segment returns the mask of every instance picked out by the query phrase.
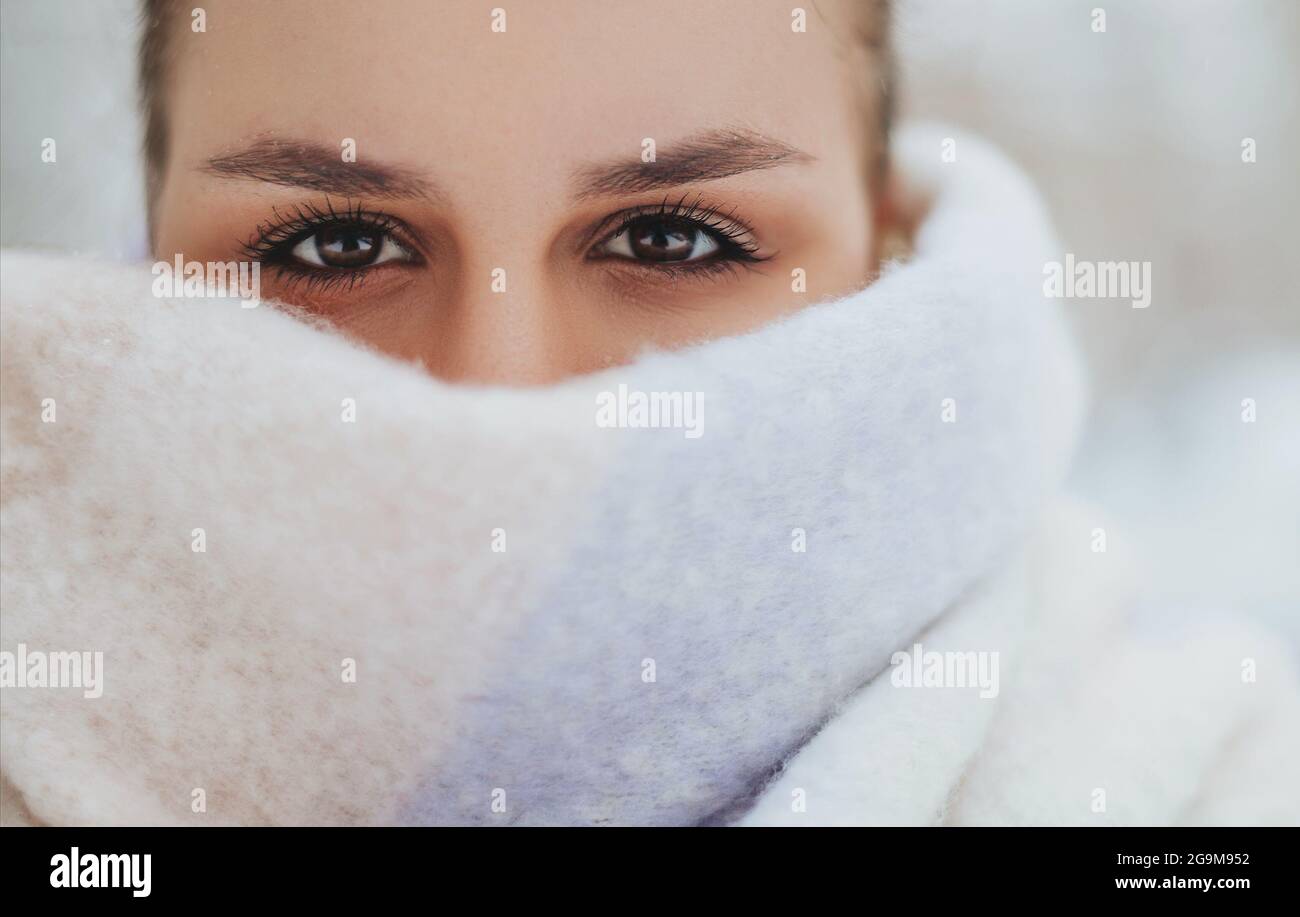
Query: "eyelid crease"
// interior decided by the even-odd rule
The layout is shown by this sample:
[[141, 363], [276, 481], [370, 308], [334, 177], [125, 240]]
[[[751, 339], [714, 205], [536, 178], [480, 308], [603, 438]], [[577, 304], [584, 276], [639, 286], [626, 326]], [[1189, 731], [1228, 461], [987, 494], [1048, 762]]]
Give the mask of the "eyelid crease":
[[758, 255], [761, 247], [754, 237], [756, 231], [744, 220], [736, 215], [736, 207], [726, 210], [720, 205], [707, 204], [703, 195], [696, 194], [693, 201], [686, 203], [691, 196], [688, 192], [670, 204], [671, 198], [666, 197], [658, 204], [637, 205], [615, 212], [599, 222], [586, 236], [581, 247], [587, 251], [587, 258], [595, 260], [611, 256], [593, 254], [597, 247], [607, 244], [639, 221], [657, 218], [680, 221], [692, 224], [717, 237], [727, 254], [735, 260], [763, 261], [771, 257]]
[[257, 224], [252, 235], [241, 246], [242, 253], [256, 260], [265, 260], [270, 256], [286, 251], [312, 233], [331, 226], [342, 225], [356, 225], [381, 233], [390, 235], [397, 244], [420, 260], [428, 257], [427, 246], [422, 237], [399, 218], [379, 210], [367, 209], [360, 203], [347, 202], [342, 213], [335, 208], [334, 201], [326, 196], [324, 209], [309, 201], [293, 205], [284, 215], [273, 205], [271, 218]]

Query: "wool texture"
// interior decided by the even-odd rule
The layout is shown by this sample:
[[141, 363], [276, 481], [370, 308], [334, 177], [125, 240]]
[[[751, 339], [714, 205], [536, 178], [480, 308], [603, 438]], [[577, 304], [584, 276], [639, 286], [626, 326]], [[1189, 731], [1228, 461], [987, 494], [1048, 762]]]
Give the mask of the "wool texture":
[[[537, 389], [448, 385], [267, 304], [152, 296], [148, 270], [12, 251], [0, 256], [2, 650], [103, 652], [103, 696], [68, 688], [3, 688], [0, 799], [6, 824], [814, 824], [1159, 823], [1276, 819], [1296, 803], [1275, 765], [1294, 750], [1295, 685], [1285, 660], [1269, 661], [1267, 637], [1213, 621], [1198, 629], [1136, 626], [1126, 609], [1122, 563], [1089, 551], [1090, 512], [1057, 499], [1084, 413], [1083, 375], [1058, 301], [1043, 298], [1041, 265], [1061, 254], [1039, 199], [1010, 162], [974, 138], [962, 138], [960, 162], [942, 162], [938, 127], [902, 131], [896, 157], [922, 220], [911, 257], [862, 290], [756, 330]], [[927, 649], [999, 653], [1000, 689], [895, 687], [895, 654], [920, 643]], [[668, 393], [694, 400], [695, 425], [605, 426], [599, 411], [620, 393]], [[1243, 684], [1242, 658], [1260, 659], [1260, 681]]]

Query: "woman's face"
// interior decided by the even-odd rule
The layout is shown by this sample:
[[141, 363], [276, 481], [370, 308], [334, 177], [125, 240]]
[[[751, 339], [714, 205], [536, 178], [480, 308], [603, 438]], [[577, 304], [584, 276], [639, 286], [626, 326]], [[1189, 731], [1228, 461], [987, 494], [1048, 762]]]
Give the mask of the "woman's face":
[[260, 259], [262, 296], [297, 304], [386, 353], [421, 362], [438, 378], [534, 384], [626, 362], [648, 346], [671, 347], [750, 329], [790, 310], [863, 284], [873, 269], [873, 220], [864, 167], [869, 129], [840, 6], [807, 4], [807, 31], [794, 32], [790, 3], [762, 0], [500, 3], [505, 25], [491, 3], [366, 2], [335, 0], [257, 4], [208, 0], [205, 32], [193, 32], [186, 5], [169, 35], [175, 60], [165, 89], [171, 148], [155, 211], [157, 257], [205, 261]]

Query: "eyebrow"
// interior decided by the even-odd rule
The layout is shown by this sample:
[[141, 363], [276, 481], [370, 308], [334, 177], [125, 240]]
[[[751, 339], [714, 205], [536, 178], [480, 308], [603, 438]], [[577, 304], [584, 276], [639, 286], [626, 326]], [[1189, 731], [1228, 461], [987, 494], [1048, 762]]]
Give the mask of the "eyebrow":
[[228, 179], [256, 181], [332, 193], [344, 196], [363, 194], [393, 198], [413, 197], [434, 198], [442, 196], [433, 184], [412, 170], [394, 165], [342, 161], [341, 150], [310, 141], [286, 139], [263, 139], [237, 151], [208, 158], [201, 167], [203, 171]]
[[[575, 172], [577, 197], [582, 198], [602, 195], [636, 193], [714, 180], [791, 163], [812, 162], [816, 157], [783, 142], [743, 129], [715, 129], [694, 135], [657, 154], [654, 162], [620, 160], [586, 166]], [[347, 196], [365, 194], [385, 197], [438, 199], [445, 197], [434, 184], [411, 169], [383, 163], [344, 162], [338, 150], [312, 141], [289, 139], [263, 139], [236, 151], [207, 158], [201, 170], [228, 179], [256, 181]]]
[[772, 139], [752, 131], [737, 129], [716, 129], [691, 136], [656, 154], [654, 162], [620, 160], [584, 167], [575, 174], [576, 195], [581, 198], [610, 194], [635, 193], [719, 179], [751, 171], [772, 168], [789, 163], [806, 163], [816, 160], [813, 156], [781, 141]]

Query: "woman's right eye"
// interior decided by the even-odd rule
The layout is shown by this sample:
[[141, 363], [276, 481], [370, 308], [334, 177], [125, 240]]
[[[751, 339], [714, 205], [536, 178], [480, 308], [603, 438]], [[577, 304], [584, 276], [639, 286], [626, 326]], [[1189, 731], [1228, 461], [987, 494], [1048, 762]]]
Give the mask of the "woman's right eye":
[[298, 241], [292, 248], [290, 254], [300, 264], [316, 268], [353, 270], [395, 261], [412, 261], [414, 256], [394, 239], [387, 231], [368, 226], [352, 224], [338, 224], [320, 228]]

